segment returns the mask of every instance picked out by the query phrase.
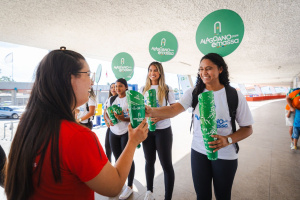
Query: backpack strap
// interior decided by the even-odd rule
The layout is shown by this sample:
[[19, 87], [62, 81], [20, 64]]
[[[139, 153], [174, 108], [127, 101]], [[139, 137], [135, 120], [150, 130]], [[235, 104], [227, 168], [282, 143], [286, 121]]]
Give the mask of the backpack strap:
[[110, 107], [112, 104], [118, 96], [119, 95], [114, 95], [116, 96], [112, 96], [110, 99]]
[[[86, 109], [89, 113], [89, 110], [88, 101], [86, 104]], [[88, 124], [90, 122], [90, 118], [88, 118]]]
[[[236, 112], [238, 105], [238, 95], [236, 89], [228, 85], [224, 87], [225, 88], [227, 100], [229, 111], [229, 112], [231, 119], [231, 123], [233, 132], [236, 132], [236, 126], [235, 122], [236, 118]], [[238, 143], [234, 143], [236, 149], [236, 153], [240, 152], [239, 151], [239, 147]]]

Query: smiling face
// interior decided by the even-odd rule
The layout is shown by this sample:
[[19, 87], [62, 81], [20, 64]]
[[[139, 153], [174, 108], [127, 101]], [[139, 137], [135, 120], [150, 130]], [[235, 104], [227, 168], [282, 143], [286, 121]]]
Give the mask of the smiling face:
[[211, 86], [220, 84], [219, 78], [219, 74], [223, 71], [223, 68], [222, 67], [218, 68], [219, 67], [210, 60], [208, 59], [203, 59], [200, 64], [199, 73], [200, 77], [205, 84], [206, 85], [211, 85]]
[[120, 82], [116, 82], [115, 84], [115, 88], [116, 92], [119, 96], [120, 97], [126, 96], [125, 95], [126, 89], [127, 89], [124, 84]]
[[157, 85], [158, 83], [159, 77], [160, 79], [160, 74], [156, 66], [155, 65], [151, 65], [148, 70], [148, 76], [151, 81], [152, 86], [153, 85]]
[[[88, 101], [89, 97], [89, 91], [91, 88], [92, 83], [90, 78], [89, 73], [79, 73], [75, 75], [71, 75], [71, 83], [73, 90], [75, 94], [76, 99], [76, 103], [75, 107], [78, 107], [82, 105]], [[89, 66], [86, 61], [82, 60], [81, 61], [81, 62], [83, 66], [81, 70], [78, 72], [90, 72], [90, 70]]]

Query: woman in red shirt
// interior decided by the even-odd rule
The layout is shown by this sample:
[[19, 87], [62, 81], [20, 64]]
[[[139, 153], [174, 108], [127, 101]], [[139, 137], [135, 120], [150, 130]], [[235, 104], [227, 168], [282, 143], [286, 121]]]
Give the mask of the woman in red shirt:
[[121, 190], [129, 173], [136, 147], [140, 143], [147, 137], [147, 124], [145, 120], [134, 130], [129, 124], [129, 139], [127, 145], [114, 167], [109, 163], [96, 134], [76, 122], [73, 113], [75, 108], [87, 102], [91, 88], [90, 69], [83, 56], [73, 51], [62, 49], [52, 51], [44, 57], [37, 68], [36, 75], [30, 98], [25, 111], [17, 129], [11, 148], [8, 159], [5, 189], [8, 200], [43, 199], [94, 199], [94, 191], [104, 196], [116, 196]]

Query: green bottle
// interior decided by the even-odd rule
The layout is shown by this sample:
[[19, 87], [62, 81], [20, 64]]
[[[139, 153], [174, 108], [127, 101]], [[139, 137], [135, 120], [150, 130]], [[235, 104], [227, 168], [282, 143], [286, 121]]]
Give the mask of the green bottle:
[[211, 160], [217, 160], [218, 158], [218, 152], [213, 152], [214, 148], [210, 148], [208, 142], [211, 142], [216, 140], [216, 138], [212, 138], [211, 135], [217, 135], [217, 130], [216, 115], [214, 97], [213, 91], [207, 91], [207, 92], [200, 93], [198, 97], [199, 103], [199, 109], [200, 115], [201, 129], [206, 150], [208, 159]]
[[[127, 90], [126, 93], [126, 97], [128, 105], [130, 120], [132, 128], [135, 128], [144, 120], [145, 116], [145, 111], [144, 98], [142, 94], [136, 91], [131, 90]], [[141, 145], [140, 144], [136, 147], [139, 148], [140, 148]]]
[[114, 105], [107, 108], [107, 113], [110, 119], [115, 126], [118, 122], [118, 121], [114, 115]]
[[[147, 96], [147, 105], [149, 105], [151, 107], [157, 107], [156, 96], [156, 91], [155, 89], [151, 89], [147, 91], [148, 95]], [[149, 117], [148, 120], [148, 126], [150, 131], [155, 131], [156, 129], [156, 124], [151, 124], [154, 122], [151, 122], [151, 117]]]

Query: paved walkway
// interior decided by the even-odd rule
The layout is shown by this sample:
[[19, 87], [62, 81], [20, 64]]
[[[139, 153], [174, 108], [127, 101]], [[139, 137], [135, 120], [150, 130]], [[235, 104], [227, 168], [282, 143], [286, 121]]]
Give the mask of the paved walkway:
[[[232, 200], [246, 199], [275, 200], [289, 199], [288, 200], [300, 200], [300, 150], [293, 151], [289, 149], [290, 141], [288, 134], [288, 129], [285, 125], [284, 112], [285, 100], [276, 100], [278, 101], [249, 102], [255, 122], [253, 126], [254, 133], [245, 140], [240, 142], [239, 164], [232, 191]], [[190, 157], [190, 149], [192, 136], [189, 132], [191, 113], [185, 112], [172, 119], [173, 139], [173, 161], [175, 173], [175, 184], [173, 196], [173, 200], [192, 200], [196, 199], [191, 176]], [[134, 193], [128, 200], [143, 200], [146, 190], [145, 186], [146, 184], [144, 170], [145, 163], [142, 149], [137, 149], [134, 159], [136, 164], [136, 170], [134, 184]], [[157, 200], [164, 200], [164, 180], [162, 171], [158, 158], [155, 166], [156, 172], [154, 183], [154, 193]], [[106, 128], [99, 128], [94, 130], [98, 136], [103, 147]], [[4, 147], [5, 151], [9, 152], [10, 142], [5, 140], [0, 140], [0, 144]], [[119, 198], [109, 198], [96, 194], [95, 200], [114, 200]], [[3, 122], [0, 122], [0, 138], [2, 138], [3, 130]], [[2, 188], [0, 188], [0, 199], [5, 199]]]

